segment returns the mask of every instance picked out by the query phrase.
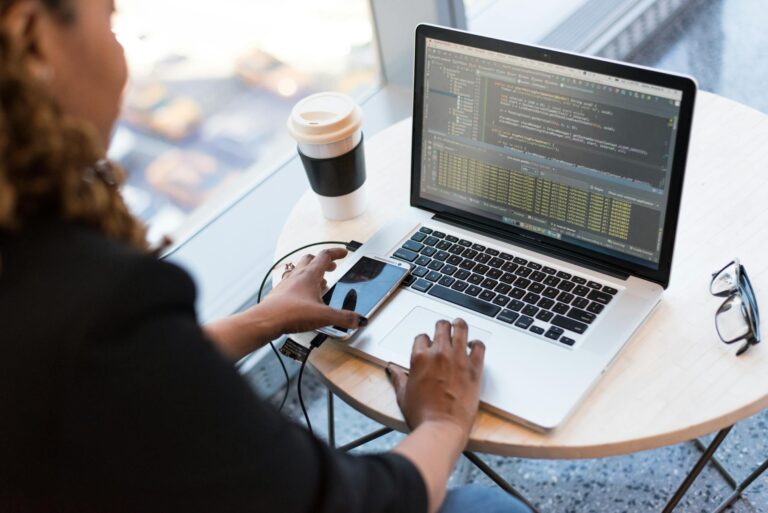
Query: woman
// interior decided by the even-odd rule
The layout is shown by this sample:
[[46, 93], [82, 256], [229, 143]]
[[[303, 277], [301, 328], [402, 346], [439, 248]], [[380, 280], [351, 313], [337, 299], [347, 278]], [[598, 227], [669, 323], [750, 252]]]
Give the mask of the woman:
[[389, 454], [355, 457], [337, 453], [255, 397], [230, 363], [284, 333], [309, 330], [326, 325], [357, 327], [366, 322], [353, 312], [332, 310], [319, 300], [325, 276], [346, 251], [328, 250], [314, 258], [306, 256], [264, 302], [248, 311], [201, 328], [195, 319], [193, 282], [182, 270], [153, 258], [146, 245], [144, 227], [130, 215], [117, 189], [122, 176], [103, 160], [127, 76], [125, 57], [111, 30], [114, 0], [0, 0], [0, 385], [0, 511], [393, 511], [475, 511], [514, 510], [520, 506], [498, 490], [466, 489], [446, 495], [445, 483], [465, 444], [477, 409], [484, 354], [482, 342], [467, 343], [467, 325], [462, 321], [438, 323], [433, 339], [421, 334], [415, 341], [410, 375], [397, 368], [388, 370], [412, 433]]

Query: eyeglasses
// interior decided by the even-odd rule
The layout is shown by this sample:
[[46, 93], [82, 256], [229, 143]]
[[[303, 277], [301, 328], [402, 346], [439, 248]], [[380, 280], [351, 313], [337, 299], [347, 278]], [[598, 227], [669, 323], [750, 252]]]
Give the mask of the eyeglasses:
[[715, 318], [716, 328], [720, 337], [724, 343], [731, 344], [745, 339], [744, 345], [735, 354], [739, 356], [747, 351], [751, 345], [755, 345], [760, 342], [759, 319], [759, 312], [754, 291], [744, 266], [740, 264], [739, 260], [735, 259], [717, 272], [713, 273], [709, 291], [715, 296], [727, 297], [717, 311]]

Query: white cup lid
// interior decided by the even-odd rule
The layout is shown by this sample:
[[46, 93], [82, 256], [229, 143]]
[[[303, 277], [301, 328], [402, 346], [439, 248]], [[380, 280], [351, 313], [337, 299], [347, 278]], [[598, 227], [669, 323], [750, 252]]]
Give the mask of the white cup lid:
[[324, 144], [337, 142], [354, 135], [362, 126], [362, 110], [353, 99], [344, 94], [332, 92], [324, 92], [309, 96], [297, 103], [293, 109], [288, 121], [288, 129], [291, 134], [299, 143], [310, 144]]

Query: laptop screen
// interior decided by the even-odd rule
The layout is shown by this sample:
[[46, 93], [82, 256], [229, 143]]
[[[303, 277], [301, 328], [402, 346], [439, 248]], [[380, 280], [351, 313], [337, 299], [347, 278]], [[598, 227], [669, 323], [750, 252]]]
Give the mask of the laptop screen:
[[658, 269], [683, 91], [427, 37], [424, 72], [420, 197], [647, 268]]

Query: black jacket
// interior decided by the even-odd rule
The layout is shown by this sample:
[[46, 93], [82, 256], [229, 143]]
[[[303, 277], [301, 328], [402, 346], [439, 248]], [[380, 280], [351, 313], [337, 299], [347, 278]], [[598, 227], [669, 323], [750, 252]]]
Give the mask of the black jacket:
[[367, 512], [425, 512], [427, 505], [426, 488], [416, 468], [404, 458], [392, 454], [360, 457], [338, 454], [255, 396], [249, 386], [207, 340], [197, 322], [194, 308], [195, 288], [185, 271], [112, 241], [87, 228], [66, 222], [39, 222], [17, 234], [0, 233], [0, 511], [46, 511]]

